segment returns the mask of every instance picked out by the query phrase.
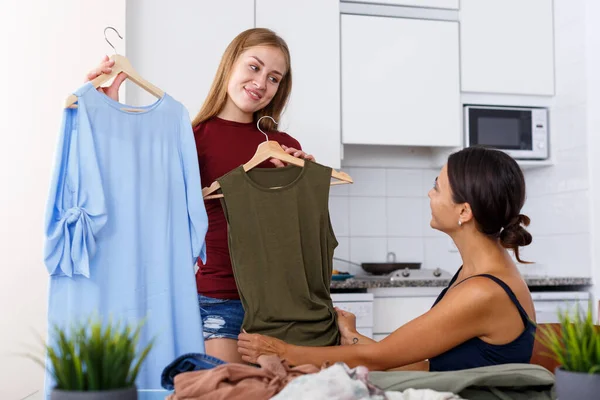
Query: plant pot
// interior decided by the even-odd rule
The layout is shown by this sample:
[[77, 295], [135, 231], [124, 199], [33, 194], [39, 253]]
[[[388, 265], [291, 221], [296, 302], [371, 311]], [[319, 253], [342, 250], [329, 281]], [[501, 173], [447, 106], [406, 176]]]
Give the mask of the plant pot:
[[591, 374], [579, 372], [574, 372], [566, 371], [559, 367], [555, 371], [555, 387], [558, 400], [573, 399], [591, 399], [596, 398], [600, 392], [600, 374]]
[[69, 391], [53, 389], [51, 395], [50, 400], [136, 400], [138, 399], [136, 386], [131, 388], [102, 391]]

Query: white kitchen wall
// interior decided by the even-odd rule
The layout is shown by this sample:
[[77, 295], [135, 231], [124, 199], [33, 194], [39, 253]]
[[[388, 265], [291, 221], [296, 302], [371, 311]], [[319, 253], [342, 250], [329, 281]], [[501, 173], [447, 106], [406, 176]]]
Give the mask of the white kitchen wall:
[[[555, 0], [555, 23], [556, 93], [550, 112], [555, 165], [548, 167], [525, 170], [529, 196], [522, 212], [531, 217], [530, 231], [534, 238], [533, 243], [522, 251], [522, 258], [536, 263], [520, 267], [523, 273], [559, 276], [591, 276], [590, 219], [590, 195], [588, 177], [586, 117], [588, 109], [586, 102], [586, 77], [584, 0]], [[429, 207], [426, 195], [438, 170], [430, 168], [430, 153], [422, 152], [407, 158], [406, 151], [397, 150], [397, 158], [405, 158], [404, 162], [395, 160], [391, 149], [380, 152], [365, 148], [347, 151], [343, 163], [344, 168], [357, 182], [348, 188], [332, 188], [330, 208], [335, 231], [340, 243], [335, 256], [357, 262], [384, 261], [387, 252], [394, 251], [400, 261], [418, 261], [423, 263], [423, 268], [442, 268], [454, 273], [461, 262], [458, 254], [452, 250], [447, 237], [429, 228]], [[337, 262], [335, 268], [361, 273], [360, 268]], [[357, 167], [376, 164], [379, 168]]]
[[600, 192], [600, 115], [597, 111], [600, 107], [600, 50], [600, 27], [597, 23], [600, 13], [600, 3], [596, 0], [585, 0], [586, 28], [586, 66], [587, 74], [586, 81], [587, 91], [586, 104], [588, 109], [596, 112], [587, 112], [588, 152], [588, 162], [590, 174], [590, 198], [596, 200], [590, 202], [591, 215], [590, 215], [592, 262], [592, 277], [595, 283], [595, 300], [600, 299], [600, 265], [600, 248], [597, 244], [599, 240], [600, 228], [600, 203], [597, 199]]
[[532, 219], [531, 231], [534, 237], [534, 243], [523, 251], [523, 256], [534, 261], [538, 264], [522, 269], [553, 275], [591, 276], [590, 227], [589, 190], [587, 152], [587, 128], [586, 117], [588, 110], [586, 99], [585, 15], [584, 0], [555, 0], [555, 43], [556, 95], [550, 113], [550, 127], [553, 131], [553, 150], [556, 164], [551, 167], [526, 172], [529, 198], [524, 210]]
[[[333, 226], [340, 245], [336, 251], [336, 257], [359, 263], [385, 261], [388, 252], [394, 252], [398, 261], [413, 262], [423, 262], [423, 268], [434, 268], [438, 267], [454, 272], [461, 265], [457, 252], [450, 252], [449, 239], [444, 235], [429, 228], [430, 214], [427, 193], [439, 171], [431, 168], [385, 168], [351, 167], [345, 165], [343, 169], [351, 175], [355, 182], [353, 185], [332, 187], [330, 199], [330, 210]], [[353, 273], [363, 273], [359, 267], [335, 261], [335, 268]]]
[[3, 94], [0, 98], [0, 185], [2, 192], [0, 199], [0, 251], [2, 271], [0, 282], [0, 392], [0, 399], [42, 399], [43, 369], [27, 358], [26, 354], [43, 355], [40, 339], [46, 337], [46, 308], [48, 275], [43, 262], [43, 225], [45, 208], [64, 102], [68, 94], [82, 85], [87, 71], [98, 63], [103, 55], [113, 50], [104, 42], [103, 30], [106, 25], [113, 25], [122, 33], [125, 28], [125, 0], [111, 0], [95, 5], [76, 0], [64, 0], [59, 3], [40, 0], [1, 0], [0, 5], [0, 48], [4, 57], [0, 67]]

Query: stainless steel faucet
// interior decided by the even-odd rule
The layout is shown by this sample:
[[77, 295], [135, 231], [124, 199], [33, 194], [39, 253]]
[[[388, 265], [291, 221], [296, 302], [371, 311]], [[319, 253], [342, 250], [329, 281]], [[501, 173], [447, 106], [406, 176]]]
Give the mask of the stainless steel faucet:
[[[389, 263], [395, 263], [396, 261], [396, 254], [393, 252], [388, 252], [386, 257], [386, 261]], [[391, 256], [391, 261], [390, 259]]]

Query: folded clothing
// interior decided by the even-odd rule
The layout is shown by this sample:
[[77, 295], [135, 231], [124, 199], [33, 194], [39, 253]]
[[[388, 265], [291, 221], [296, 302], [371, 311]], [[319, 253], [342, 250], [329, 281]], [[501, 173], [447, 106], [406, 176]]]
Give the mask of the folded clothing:
[[503, 364], [462, 370], [439, 372], [407, 371], [371, 372], [369, 378], [371, 382], [388, 391], [404, 391], [410, 388], [415, 389], [429, 389], [441, 392], [451, 392], [472, 400], [484, 399], [489, 400], [499, 399], [524, 400], [549, 400], [555, 398], [554, 389], [554, 375], [541, 366], [529, 364]]

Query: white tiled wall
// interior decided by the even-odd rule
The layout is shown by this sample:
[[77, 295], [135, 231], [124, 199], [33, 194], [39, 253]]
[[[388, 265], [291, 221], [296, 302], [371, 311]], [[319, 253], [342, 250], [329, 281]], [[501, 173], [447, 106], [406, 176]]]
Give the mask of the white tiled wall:
[[[586, 82], [584, 0], [555, 0], [555, 30], [556, 94], [550, 113], [555, 166], [525, 170], [528, 196], [523, 212], [532, 218], [530, 229], [534, 239], [533, 243], [522, 251], [522, 258], [536, 263], [520, 267], [523, 273], [559, 276], [591, 276], [589, 194], [586, 128]], [[458, 253], [452, 251], [448, 237], [429, 228], [430, 215], [427, 193], [439, 169], [429, 168], [431, 154], [422, 149], [402, 150], [404, 162], [394, 155], [394, 149], [365, 147], [360, 149], [352, 148], [345, 152], [344, 168], [354, 179], [355, 185], [333, 187], [331, 191], [330, 210], [335, 231], [340, 243], [335, 256], [357, 262], [384, 261], [388, 252], [394, 252], [400, 261], [417, 261], [423, 263], [423, 268], [444, 268], [453, 274], [461, 263]], [[363, 273], [360, 268], [335, 261], [335, 267], [353, 273]], [[370, 168], [363, 165], [376, 165], [380, 168]]]
[[585, 0], [555, 0], [555, 51], [556, 93], [550, 113], [550, 124], [553, 134], [554, 166], [526, 172], [529, 198], [524, 210], [532, 219], [531, 231], [534, 238], [533, 244], [523, 251], [523, 257], [536, 262], [534, 266], [525, 266], [521, 270], [554, 275], [591, 276], [590, 211], [590, 201], [587, 140], [587, 115], [589, 111], [586, 98], [587, 82], [585, 36]]
[[[439, 170], [424, 168], [388, 168], [344, 167], [345, 171], [351, 175], [356, 183], [346, 188], [342, 186], [331, 187], [330, 210], [335, 233], [340, 243], [335, 256], [358, 263], [385, 261], [388, 252], [395, 252], [398, 261], [415, 262], [422, 262], [424, 268], [441, 267], [451, 272], [455, 271], [461, 263], [456, 252], [448, 252], [449, 244], [447, 237], [429, 228], [430, 215], [427, 194]], [[360, 267], [352, 266], [335, 260], [335, 268], [356, 274], [363, 273]]]

